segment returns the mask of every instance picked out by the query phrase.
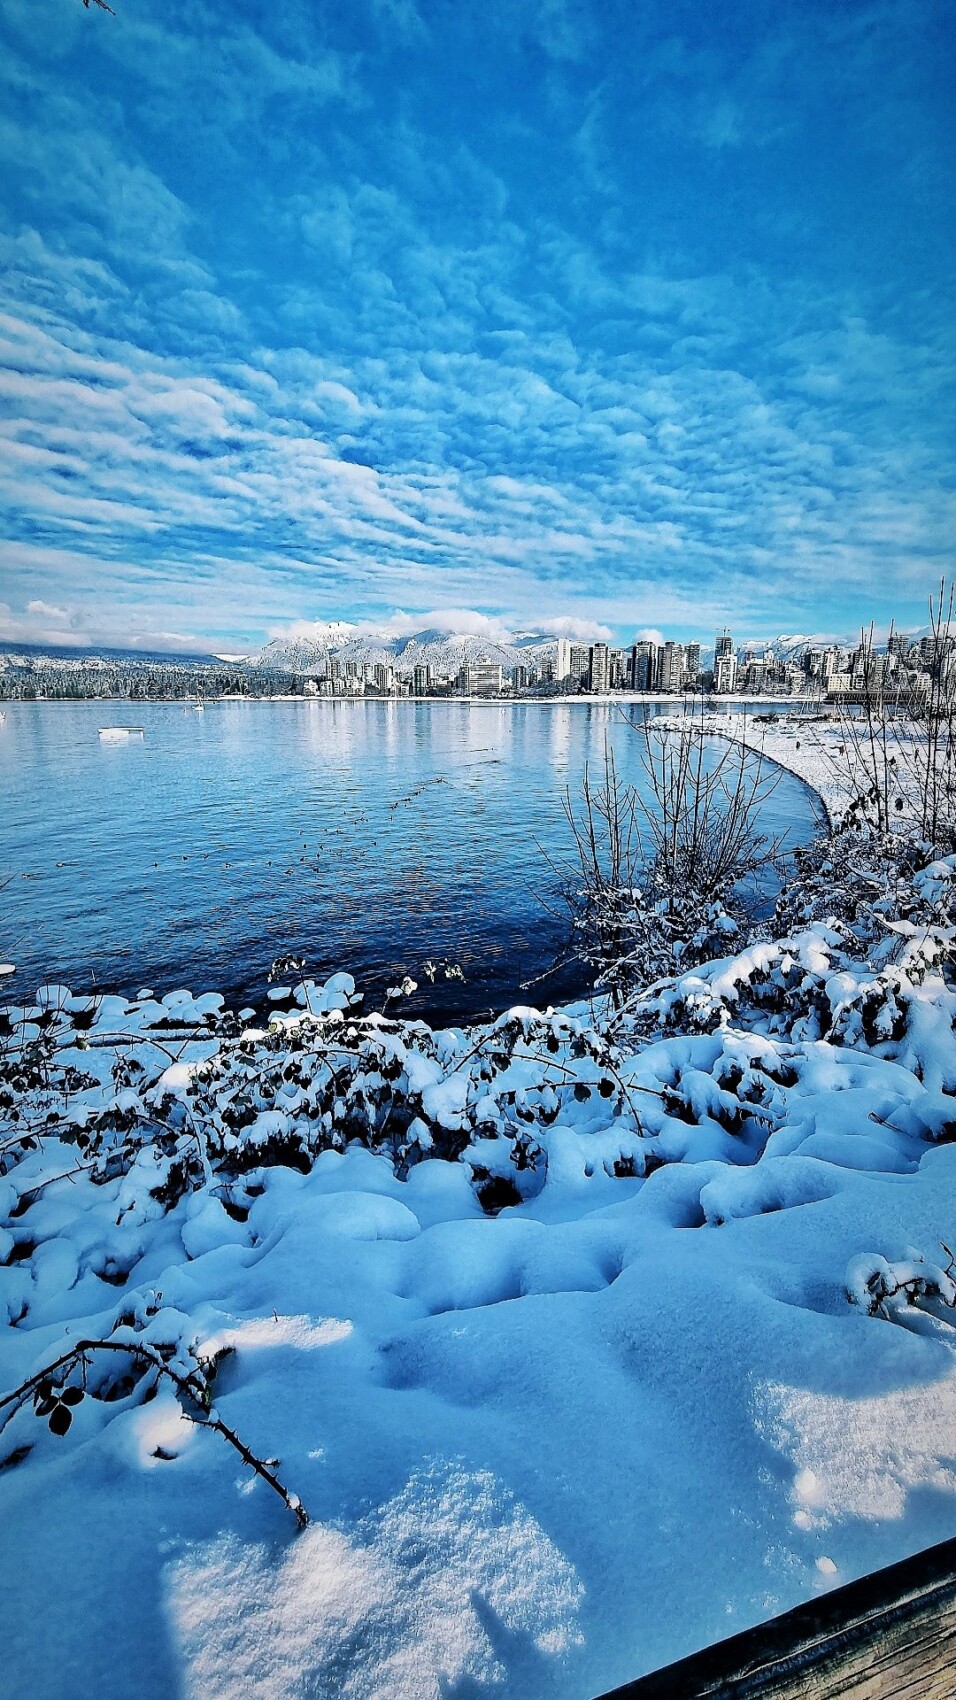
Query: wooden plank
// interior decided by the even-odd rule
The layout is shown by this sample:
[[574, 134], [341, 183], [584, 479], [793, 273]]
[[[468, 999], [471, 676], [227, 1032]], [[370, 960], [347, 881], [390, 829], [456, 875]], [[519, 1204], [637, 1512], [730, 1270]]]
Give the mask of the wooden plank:
[[829, 1592], [778, 1617], [619, 1688], [600, 1700], [791, 1700], [956, 1700], [956, 1540], [950, 1540], [866, 1577]]

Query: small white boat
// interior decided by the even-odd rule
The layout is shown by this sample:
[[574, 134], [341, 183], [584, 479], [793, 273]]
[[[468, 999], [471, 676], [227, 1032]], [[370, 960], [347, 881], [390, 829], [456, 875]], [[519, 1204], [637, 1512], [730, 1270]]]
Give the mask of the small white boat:
[[99, 737], [106, 741], [118, 741], [133, 737], [144, 737], [144, 730], [143, 726], [108, 726], [99, 728]]

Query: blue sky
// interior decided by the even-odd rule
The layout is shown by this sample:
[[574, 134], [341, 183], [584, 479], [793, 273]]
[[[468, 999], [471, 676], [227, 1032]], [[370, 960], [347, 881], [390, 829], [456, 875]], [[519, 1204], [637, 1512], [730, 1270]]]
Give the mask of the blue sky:
[[444, 610], [467, 610], [475, 628], [658, 629], [706, 639], [728, 620], [740, 635], [852, 629], [863, 616], [921, 625], [929, 589], [954, 566], [956, 33], [949, 0], [881, 4], [670, 0], [275, 0], [115, 0], [116, 17], [74, 0], [0, 0], [2, 352], [0, 637], [240, 649], [308, 620], [441, 624]]

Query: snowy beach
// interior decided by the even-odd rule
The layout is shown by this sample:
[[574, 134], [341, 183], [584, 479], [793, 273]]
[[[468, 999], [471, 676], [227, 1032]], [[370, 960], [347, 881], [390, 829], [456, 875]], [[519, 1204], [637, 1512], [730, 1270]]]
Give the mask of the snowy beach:
[[850, 763], [845, 760], [846, 732], [837, 716], [810, 712], [776, 712], [774, 704], [750, 705], [747, 712], [736, 706], [724, 711], [710, 711], [703, 716], [703, 723], [708, 731], [746, 745], [802, 780], [817, 794], [832, 824], [842, 816], [854, 795]]

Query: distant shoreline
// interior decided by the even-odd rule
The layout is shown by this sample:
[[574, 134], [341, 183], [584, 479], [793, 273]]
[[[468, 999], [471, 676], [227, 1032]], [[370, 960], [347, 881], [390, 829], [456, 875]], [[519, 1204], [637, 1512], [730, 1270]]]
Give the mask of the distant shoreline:
[[[718, 706], [748, 704], [770, 713], [777, 707], [802, 706], [824, 712], [828, 705], [802, 695], [778, 696], [727, 695], [715, 696], [684, 696], [673, 693], [637, 693], [621, 691], [614, 693], [524, 697], [443, 696], [382, 696], [358, 694], [312, 695], [291, 692], [252, 696], [241, 693], [230, 693], [201, 699], [203, 708], [211, 708], [221, 703], [285, 703], [334, 705], [346, 703], [456, 705], [506, 707], [655, 704], [671, 705], [676, 710], [689, 707], [713, 712]], [[195, 709], [198, 699], [179, 697], [127, 697], [123, 696], [0, 698], [0, 712], [17, 705], [34, 706], [77, 706], [81, 704], [124, 704], [137, 709], [155, 706]]]

